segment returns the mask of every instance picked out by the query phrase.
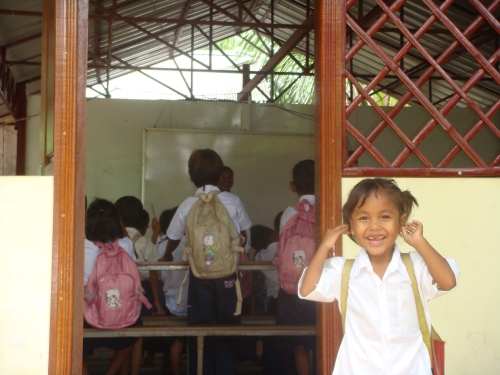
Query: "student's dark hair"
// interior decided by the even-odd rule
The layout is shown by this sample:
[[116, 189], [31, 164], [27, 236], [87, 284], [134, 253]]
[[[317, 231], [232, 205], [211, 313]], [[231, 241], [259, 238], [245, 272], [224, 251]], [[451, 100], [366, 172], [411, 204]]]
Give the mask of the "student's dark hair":
[[252, 247], [258, 252], [268, 247], [272, 240], [272, 236], [274, 232], [271, 228], [261, 225], [254, 225], [250, 230]]
[[232, 169], [228, 166], [223, 166], [222, 173], [228, 171], [230, 171], [233, 176], [234, 176], [234, 173]]
[[[365, 179], [356, 184], [349, 194], [348, 198], [342, 209], [344, 223], [349, 224], [352, 218], [352, 214], [356, 208], [362, 206], [373, 192], [376, 197], [378, 193], [385, 194], [385, 196], [395, 204], [399, 211], [400, 218], [405, 213], [409, 219], [414, 205], [418, 206], [418, 203], [416, 199], [408, 190], [404, 191], [401, 190], [393, 179], [374, 178], [372, 179]], [[353, 236], [349, 235], [352, 240]]]
[[275, 217], [273, 225], [274, 225], [274, 229], [277, 235], [281, 234], [280, 233], [280, 229], [281, 219], [284, 212], [285, 211], [280, 211]]
[[159, 220], [161, 233], [166, 234], [168, 228], [178, 208], [178, 205], [177, 207], [171, 208], [163, 211], [160, 216]]
[[137, 198], [133, 196], [125, 196], [118, 199], [115, 203], [121, 218], [123, 222], [126, 227], [131, 227], [139, 230], [143, 228], [142, 223], [141, 217], [143, 209], [142, 202]]
[[104, 199], [96, 198], [90, 205], [87, 210], [85, 233], [87, 239], [94, 242], [99, 241], [103, 243], [113, 242], [115, 240], [124, 236], [120, 222], [120, 217], [117, 208], [110, 202]]
[[293, 182], [299, 194], [315, 194], [315, 188], [314, 184], [315, 180], [314, 173], [314, 161], [309, 159], [307, 160], [303, 160], [298, 163], [294, 166], [292, 174], [293, 178]]
[[136, 229], [142, 229], [148, 226], [149, 226], [150, 218], [150, 216], [148, 212], [144, 209], [141, 211], [140, 220], [140, 227]]
[[216, 186], [218, 185], [223, 168], [223, 163], [221, 158], [214, 150], [208, 149], [198, 149], [193, 152], [190, 157], [188, 163], [188, 172], [192, 181], [197, 188], [207, 185], [212, 185]]

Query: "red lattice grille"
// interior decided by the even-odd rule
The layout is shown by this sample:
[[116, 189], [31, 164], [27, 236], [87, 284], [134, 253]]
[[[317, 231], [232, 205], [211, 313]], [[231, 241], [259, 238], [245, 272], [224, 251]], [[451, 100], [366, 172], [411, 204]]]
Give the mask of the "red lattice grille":
[[[346, 3], [347, 38], [346, 71], [347, 87], [346, 127], [347, 141], [344, 175], [496, 175], [500, 175], [500, 112], [500, 74], [498, 70], [500, 25], [497, 10], [500, 5], [500, 0], [493, 0], [487, 5], [478, 0], [468, 2], [448, 0], [438, 3], [432, 0], [413, 1], [351, 0]], [[381, 107], [380, 93], [395, 99], [381, 101], [386, 104], [397, 99], [392, 107]]]

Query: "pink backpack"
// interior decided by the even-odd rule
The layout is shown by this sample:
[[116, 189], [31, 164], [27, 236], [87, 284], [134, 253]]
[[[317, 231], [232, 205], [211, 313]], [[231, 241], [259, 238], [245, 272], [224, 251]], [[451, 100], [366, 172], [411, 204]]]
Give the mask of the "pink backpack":
[[135, 323], [139, 316], [142, 302], [150, 309], [152, 306], [144, 296], [137, 267], [134, 261], [118, 243], [118, 239], [111, 243], [96, 243], [100, 248], [94, 267], [89, 277], [85, 290], [84, 316], [87, 323], [96, 328], [116, 329], [129, 326]]
[[293, 207], [298, 212], [287, 221], [280, 234], [277, 255], [278, 274], [281, 288], [286, 292], [290, 294], [297, 294], [298, 282], [302, 274], [304, 268], [308, 265], [315, 253], [315, 208], [307, 200], [303, 200]]

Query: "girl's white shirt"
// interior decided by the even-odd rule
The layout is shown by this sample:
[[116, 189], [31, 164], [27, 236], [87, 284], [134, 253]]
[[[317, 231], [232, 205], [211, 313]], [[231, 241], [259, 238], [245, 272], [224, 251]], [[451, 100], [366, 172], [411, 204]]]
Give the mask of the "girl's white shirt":
[[[279, 279], [277, 270], [262, 270], [265, 277], [265, 283], [267, 292], [267, 296], [272, 296], [273, 298], [277, 298], [279, 290]], [[266, 249], [263, 249], [256, 254], [255, 259], [257, 261], [272, 261], [275, 257], [278, 247], [278, 242], [274, 242], [269, 245]]]
[[[356, 258], [350, 275], [344, 338], [340, 347], [333, 374], [351, 375], [366, 374], [422, 375], [431, 374], [431, 365], [428, 351], [423, 341], [419, 328], [417, 311], [410, 279], [401, 258], [400, 252], [396, 245], [391, 262], [381, 280], [374, 272], [366, 250], [362, 249]], [[300, 294], [303, 277], [299, 280], [299, 298], [322, 302], [340, 301], [342, 269], [346, 259], [341, 257], [335, 257], [326, 260], [322, 274], [315, 290], [305, 297]], [[434, 283], [423, 258], [416, 252], [410, 252], [427, 321], [430, 328], [430, 317], [428, 301], [448, 293], [448, 291], [440, 291]], [[459, 269], [454, 259], [446, 259], [454, 272], [458, 285]]]
[[[162, 280], [164, 284], [163, 289], [165, 297], [166, 306], [173, 315], [187, 315], [187, 306], [189, 282], [189, 275], [187, 278], [182, 288], [181, 304], [180, 306], [176, 304], [180, 286], [188, 271], [178, 271], [166, 270], [161, 272]], [[177, 262], [182, 260], [186, 237], [183, 236], [177, 248], [172, 252], [173, 261]], [[164, 235], [159, 241], [158, 245], [158, 251], [162, 257], [165, 253], [168, 241]]]
[[[139, 262], [156, 262], [160, 257], [158, 251], [156, 247], [151, 241], [151, 240], [141, 235], [137, 229], [130, 227], [126, 228], [129, 238], [132, 239], [139, 234], [140, 236], [137, 240], [133, 245], [137, 253]], [[150, 276], [149, 271], [145, 270], [141, 270], [139, 273], [142, 282], [144, 280], [149, 280]]]
[[[85, 247], [84, 270], [84, 285], [86, 285], [89, 277], [94, 267], [96, 259], [100, 250], [99, 247], [89, 240], [85, 239]], [[119, 245], [131, 256], [134, 261], [136, 261], [136, 257], [134, 253], [134, 247], [132, 242], [129, 238], [126, 237], [119, 239]]]

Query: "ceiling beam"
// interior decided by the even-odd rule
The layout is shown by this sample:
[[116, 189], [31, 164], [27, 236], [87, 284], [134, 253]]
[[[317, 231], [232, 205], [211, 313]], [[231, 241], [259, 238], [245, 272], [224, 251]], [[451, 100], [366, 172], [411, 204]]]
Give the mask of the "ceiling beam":
[[309, 32], [314, 26], [314, 12], [312, 12], [303, 23], [302, 26], [306, 26], [306, 28], [296, 30], [277, 52], [273, 55], [263, 67], [260, 72], [255, 75], [243, 88], [237, 97], [239, 101], [252, 91], [280, 62], [283, 58], [289, 54]]
[[[187, 0], [184, 6], [184, 8], [181, 17], [182, 20], [186, 20], [189, 14], [190, 10], [191, 0]], [[182, 31], [183, 31], [184, 25], [176, 29], [175, 33], [173, 45], [175, 47], [177, 47], [178, 42], [179, 42]], [[171, 49], [170, 57], [173, 58], [174, 56], [174, 51], [175, 50]]]

